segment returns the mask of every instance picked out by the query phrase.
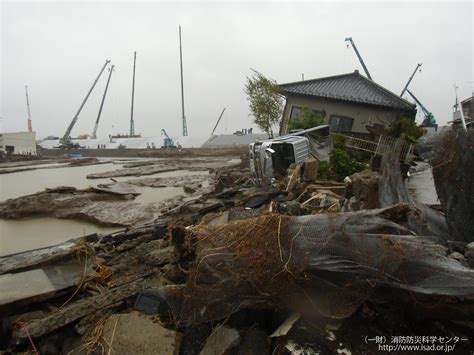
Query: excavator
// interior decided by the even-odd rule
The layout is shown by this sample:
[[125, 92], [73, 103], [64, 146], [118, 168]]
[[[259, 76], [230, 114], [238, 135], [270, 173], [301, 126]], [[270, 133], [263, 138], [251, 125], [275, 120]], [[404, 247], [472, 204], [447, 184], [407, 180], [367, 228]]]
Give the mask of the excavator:
[[162, 148], [176, 148], [176, 146], [172, 138], [170, 138], [165, 129], [162, 129], [161, 132], [164, 137], [164, 146], [163, 144]]
[[410, 90], [406, 88], [406, 92], [412, 97], [421, 109], [425, 116], [425, 117], [421, 125], [421, 126], [430, 127], [437, 127], [438, 126], [435, 119], [433, 114], [424, 106]]

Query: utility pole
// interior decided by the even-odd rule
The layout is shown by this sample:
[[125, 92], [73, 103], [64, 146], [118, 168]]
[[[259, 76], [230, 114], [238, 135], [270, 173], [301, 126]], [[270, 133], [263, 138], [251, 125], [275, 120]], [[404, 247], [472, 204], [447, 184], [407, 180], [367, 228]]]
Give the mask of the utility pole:
[[349, 38], [345, 38], [346, 43], [348, 41], [349, 41], [353, 48], [364, 70], [368, 78], [368, 79], [373, 80], [363, 60], [352, 39], [352, 37], [347, 37]]
[[100, 106], [98, 114], [94, 128], [92, 135], [92, 139], [96, 139], [97, 138], [96, 134], [99, 122], [105, 99], [109, 85], [109, 84], [113, 70], [114, 70], [114, 65], [112, 65], [110, 69], [109, 67], [109, 74], [108, 78], [104, 92]]
[[32, 132], [32, 124], [30, 111], [29, 98], [28, 93], [28, 89], [27, 85], [25, 85], [26, 99], [27, 104], [28, 118], [27, 122], [28, 132]]
[[182, 115], [182, 132], [183, 136], [188, 136], [187, 124], [186, 119], [184, 105], [184, 92], [183, 77], [183, 73], [182, 52], [182, 48], [181, 31], [181, 27], [179, 24], [179, 36], [180, 56], [180, 63], [181, 83], [181, 95]]
[[[400, 93], [400, 97], [403, 97], [403, 95], [408, 88], [408, 87], [417, 71], [422, 65], [422, 63], [418, 63], [415, 69], [410, 77], [401, 94]], [[421, 72], [421, 69], [420, 70]]]
[[110, 60], [106, 60], [106, 61], [101, 70], [99, 74], [93, 83], [77, 112], [67, 129], [64, 135], [61, 140], [62, 145], [70, 145], [70, 141], [69, 136], [78, 118], [81, 111], [92, 91], [96, 84], [106, 67], [110, 62]]
[[463, 127], [466, 132], [467, 132], [467, 128], [463, 111], [462, 104], [463, 103], [459, 103], [458, 96], [458, 87], [455, 83], [454, 87], [456, 99], [456, 108], [460, 111], [460, 115]]
[[132, 87], [131, 109], [131, 113], [130, 128], [129, 136], [131, 137], [134, 136], [134, 120], [133, 116], [134, 112], [134, 94], [135, 80], [135, 76], [136, 56], [136, 50], [134, 53], [133, 76]]

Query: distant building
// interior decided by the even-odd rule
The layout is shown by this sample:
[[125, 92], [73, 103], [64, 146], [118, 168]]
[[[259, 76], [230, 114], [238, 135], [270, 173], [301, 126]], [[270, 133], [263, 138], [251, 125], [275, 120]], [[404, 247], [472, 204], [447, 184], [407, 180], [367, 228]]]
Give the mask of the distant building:
[[242, 147], [247, 146], [251, 143], [253, 143], [258, 140], [263, 140], [268, 139], [268, 135], [261, 133], [248, 133], [248, 131], [240, 132], [240, 131], [233, 134], [226, 134], [214, 135], [209, 138], [202, 146], [202, 148], [214, 148], [237, 147]]
[[31, 155], [37, 155], [36, 147], [35, 132], [16, 132], [14, 133], [0, 133], [0, 152], [6, 154]]
[[[473, 97], [469, 97], [471, 98], [466, 99], [461, 102], [461, 106], [462, 108], [465, 121], [467, 127], [474, 127], [474, 101]], [[453, 127], [461, 127], [462, 125], [461, 115], [457, 104], [453, 106], [453, 119], [452, 123]]]
[[416, 106], [374, 82], [364, 77], [357, 70], [352, 73], [284, 84], [280, 85], [281, 92], [287, 99], [283, 114], [279, 135], [289, 133], [291, 127], [290, 121], [302, 119], [302, 108], [307, 108], [324, 118], [324, 123], [330, 125], [331, 132], [337, 132], [361, 134], [368, 134], [374, 131], [380, 131], [388, 126], [400, 115], [414, 120], [416, 115]]

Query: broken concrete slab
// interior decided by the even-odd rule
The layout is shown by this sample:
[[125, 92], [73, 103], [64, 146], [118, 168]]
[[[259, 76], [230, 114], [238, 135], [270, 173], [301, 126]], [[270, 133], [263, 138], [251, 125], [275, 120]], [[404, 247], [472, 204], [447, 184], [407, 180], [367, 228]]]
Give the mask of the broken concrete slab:
[[208, 338], [205, 344], [203, 349], [201, 350], [200, 355], [218, 355], [223, 354], [234, 346], [237, 345], [240, 340], [240, 334], [236, 329], [228, 327], [224, 325], [218, 325], [214, 330]]
[[55, 292], [55, 287], [42, 269], [38, 269], [15, 274], [5, 274], [0, 276], [0, 289], [2, 290], [0, 298], [0, 307], [7, 305], [16, 301], [44, 294]]
[[103, 339], [104, 337], [103, 345], [106, 353], [120, 355], [136, 354], [163, 355], [178, 355], [182, 335], [175, 331], [164, 328], [161, 324], [153, 320], [151, 317], [143, 315], [137, 312], [133, 312], [126, 314], [115, 314], [109, 317], [104, 326]]
[[0, 294], [0, 309], [17, 305], [24, 305], [33, 302], [37, 302], [46, 299], [60, 291], [76, 285], [79, 283], [83, 269], [75, 260], [64, 263], [58, 266], [51, 266], [40, 269], [36, 269], [13, 274], [12, 273], [0, 275], [0, 288], [2, 291]]

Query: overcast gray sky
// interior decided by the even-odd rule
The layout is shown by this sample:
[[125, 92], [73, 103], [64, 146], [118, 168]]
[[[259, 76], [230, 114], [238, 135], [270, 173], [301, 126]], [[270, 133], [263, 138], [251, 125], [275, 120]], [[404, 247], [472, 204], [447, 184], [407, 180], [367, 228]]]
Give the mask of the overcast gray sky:
[[[178, 24], [182, 24], [186, 111], [189, 135], [209, 135], [222, 108], [228, 108], [217, 132], [222, 133], [252, 126], [243, 87], [250, 68], [254, 68], [282, 83], [296, 81], [304, 74], [306, 79], [340, 74], [362, 69], [352, 49], [345, 48], [344, 37], [353, 37], [375, 81], [396, 93], [400, 92], [417, 63], [423, 62], [422, 72], [416, 75], [410, 88], [433, 113], [440, 124], [444, 124], [451, 119], [454, 100], [453, 83], [458, 83], [461, 99], [471, 96], [473, 64], [473, 6], [471, 1], [459, 2], [232, 2], [37, 2], [1, 1], [1, 115], [4, 131], [26, 131], [26, 108], [24, 85], [28, 84], [33, 125], [38, 137], [63, 134], [106, 59], [111, 59], [117, 68], [112, 77], [97, 136], [106, 136], [110, 133], [127, 133], [129, 128], [133, 50], [137, 51], [135, 110], [135, 131], [145, 136], [159, 136], [162, 127], [175, 137], [181, 133]], [[91, 133], [107, 78], [105, 71], [81, 114], [72, 134]]]

